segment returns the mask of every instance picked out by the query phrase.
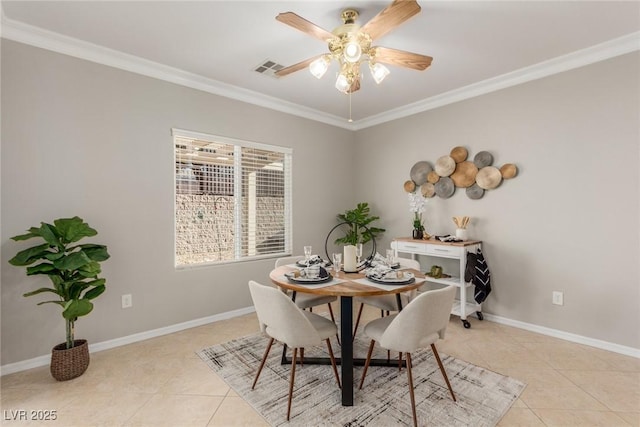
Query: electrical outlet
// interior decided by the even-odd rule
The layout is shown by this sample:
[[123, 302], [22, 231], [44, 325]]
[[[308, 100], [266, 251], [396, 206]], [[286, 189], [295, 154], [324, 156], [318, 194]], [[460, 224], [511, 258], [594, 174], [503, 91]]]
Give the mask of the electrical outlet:
[[132, 307], [132, 295], [130, 294], [124, 294], [126, 295], [122, 295], [122, 307], [123, 309]]
[[562, 306], [563, 304], [563, 292], [558, 291], [554, 291], [552, 294], [552, 302], [553, 304]]

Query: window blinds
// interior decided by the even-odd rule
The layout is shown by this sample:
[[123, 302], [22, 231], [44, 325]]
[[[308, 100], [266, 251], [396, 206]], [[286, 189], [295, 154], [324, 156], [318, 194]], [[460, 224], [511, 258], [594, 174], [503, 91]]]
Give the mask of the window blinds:
[[237, 261], [290, 252], [291, 240], [291, 149], [178, 130], [174, 129], [175, 171], [175, 256], [177, 267], [211, 263]]

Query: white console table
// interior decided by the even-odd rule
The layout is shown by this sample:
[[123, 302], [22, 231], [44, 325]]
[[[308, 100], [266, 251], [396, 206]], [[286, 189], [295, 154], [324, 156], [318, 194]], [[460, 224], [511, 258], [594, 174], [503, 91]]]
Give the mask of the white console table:
[[410, 238], [397, 238], [390, 244], [396, 256], [400, 253], [409, 253], [415, 260], [417, 255], [423, 255], [442, 258], [455, 259], [459, 261], [459, 272], [457, 277], [452, 274], [451, 277], [441, 278], [426, 277], [426, 281], [447, 285], [452, 285], [459, 288], [460, 299], [454, 303], [452, 314], [459, 316], [465, 328], [470, 328], [470, 324], [467, 318], [468, 314], [475, 312], [479, 320], [483, 319], [481, 308], [481, 304], [471, 303], [467, 302], [467, 288], [472, 285], [464, 280], [467, 258], [467, 251], [475, 252], [479, 248], [481, 248], [481, 241], [467, 241], [454, 243], [444, 242], [437, 240], [418, 240]]

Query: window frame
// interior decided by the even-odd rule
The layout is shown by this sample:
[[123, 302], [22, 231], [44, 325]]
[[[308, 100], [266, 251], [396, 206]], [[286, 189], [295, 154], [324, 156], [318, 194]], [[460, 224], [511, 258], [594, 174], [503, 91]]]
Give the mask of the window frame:
[[[291, 252], [293, 237], [293, 206], [292, 202], [293, 182], [292, 172], [293, 168], [293, 148], [205, 133], [176, 128], [172, 128], [173, 166], [174, 171], [173, 180], [173, 250], [174, 266], [175, 270], [181, 270], [251, 261], [288, 256]], [[190, 264], [178, 264], [177, 243], [178, 234], [177, 229], [177, 183], [178, 179], [176, 165], [178, 161], [176, 149], [177, 138], [186, 138], [234, 146], [234, 180], [233, 184], [234, 190], [233, 202], [234, 208], [234, 221], [233, 225], [234, 233], [234, 259], [201, 262]], [[243, 172], [242, 157], [241, 153], [243, 148], [250, 148], [269, 151], [283, 154], [284, 189], [284, 247], [282, 252], [275, 252], [258, 255], [242, 256], [242, 243], [251, 236], [244, 237], [242, 220], [243, 204], [242, 188], [245, 183], [242, 180]]]

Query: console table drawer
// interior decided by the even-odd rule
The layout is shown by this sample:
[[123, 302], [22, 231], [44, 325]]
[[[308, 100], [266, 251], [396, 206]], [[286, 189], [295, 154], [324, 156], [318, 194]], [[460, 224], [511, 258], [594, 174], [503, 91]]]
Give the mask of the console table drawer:
[[446, 257], [457, 258], [461, 258], [462, 254], [465, 249], [464, 247], [460, 247], [440, 245], [426, 245], [426, 250], [425, 254], [430, 255]]
[[401, 241], [396, 241], [396, 250], [399, 252], [403, 252], [417, 254], [428, 254], [428, 249], [429, 245], [421, 243], [416, 243]]

